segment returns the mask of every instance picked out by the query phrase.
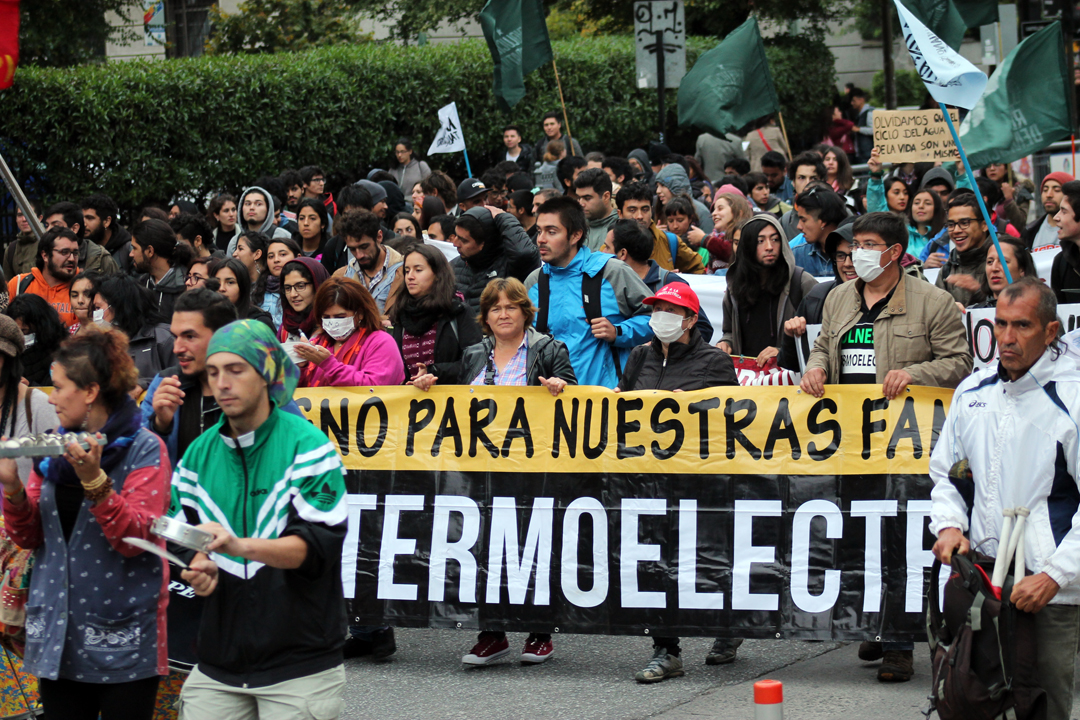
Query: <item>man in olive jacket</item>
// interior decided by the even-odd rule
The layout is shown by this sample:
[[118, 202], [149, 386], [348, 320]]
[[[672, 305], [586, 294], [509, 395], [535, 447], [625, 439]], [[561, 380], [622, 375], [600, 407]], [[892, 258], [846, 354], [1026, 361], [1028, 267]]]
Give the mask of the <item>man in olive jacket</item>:
[[[910, 385], [954, 388], [972, 371], [973, 363], [960, 312], [951, 294], [904, 272], [899, 263], [906, 250], [908, 235], [905, 218], [894, 213], [876, 212], [858, 217], [853, 226], [852, 254], [858, 279], [840, 286], [830, 293], [824, 304], [821, 331], [816, 340], [801, 383], [802, 390], [820, 399], [825, 393], [827, 384], [880, 384], [884, 397], [893, 401]], [[909, 681], [913, 673], [912, 643], [862, 643], [858, 657], [868, 661], [884, 658], [877, 679], [888, 682]]]
[[904, 219], [897, 214], [878, 212], [861, 216], [854, 224], [853, 255], [874, 253], [877, 264], [854, 262], [859, 279], [836, 288], [825, 301], [821, 331], [814, 344], [802, 382], [802, 389], [818, 398], [824, 394], [826, 384], [880, 383], [885, 398], [894, 399], [909, 385], [955, 388], [972, 370], [973, 362], [960, 313], [951, 294], [904, 273], [899, 261], [906, 251], [907, 231]]

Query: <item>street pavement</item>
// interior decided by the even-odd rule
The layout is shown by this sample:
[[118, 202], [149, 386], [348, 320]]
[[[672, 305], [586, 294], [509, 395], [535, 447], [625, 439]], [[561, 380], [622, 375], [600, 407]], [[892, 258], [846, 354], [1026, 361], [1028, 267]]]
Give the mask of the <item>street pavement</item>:
[[703, 638], [682, 639], [683, 657], [687, 675], [652, 685], [638, 685], [632, 676], [649, 658], [652, 643], [645, 637], [582, 635], [555, 635], [555, 655], [542, 666], [521, 665], [516, 659], [526, 635], [511, 632], [512, 659], [505, 659], [487, 667], [465, 669], [459, 661], [474, 642], [475, 634], [466, 630], [396, 630], [398, 651], [389, 662], [375, 663], [363, 658], [347, 661], [346, 720], [716, 720], [753, 720], [753, 682], [766, 677], [784, 682], [785, 720], [921, 720], [929, 687], [929, 652], [925, 643], [916, 643], [914, 678], [909, 683], [887, 684], [876, 681], [877, 663], [864, 663], [857, 658], [857, 643], [751, 640], [745, 641], [734, 664], [714, 668], [703, 664], [712, 640]]

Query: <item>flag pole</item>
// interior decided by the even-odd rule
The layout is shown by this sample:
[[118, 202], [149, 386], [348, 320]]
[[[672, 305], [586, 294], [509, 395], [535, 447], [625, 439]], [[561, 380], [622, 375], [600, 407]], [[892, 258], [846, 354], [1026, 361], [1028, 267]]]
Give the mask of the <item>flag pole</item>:
[[1076, 175], [1076, 137], [1075, 133], [1071, 135], [1072, 172], [1072, 174]]
[[[780, 122], [781, 128], [784, 138], [786, 144], [788, 149], [789, 155], [792, 154], [791, 145], [786, 132], [786, 128], [783, 119], [782, 112], [778, 109], [777, 114]], [[791, 160], [790, 156], [788, 159]]]
[[467, 149], [463, 149], [463, 151], [467, 172], [467, 177], [471, 178], [472, 176], [471, 169], [468, 156]]
[[[1001, 249], [996, 230], [978, 187], [975, 177], [963, 148], [956, 128], [952, 120], [945, 103], [939, 102], [940, 108], [946, 120], [955, 144], [960, 155], [964, 167], [971, 181], [978, 204], [989, 231], [992, 240], [998, 254], [999, 259], [1004, 257]], [[1013, 279], [1006, 262], [1000, 262], [1008, 284], [1013, 284]]]
[[45, 232], [32, 205], [25, 195], [2, 155], [0, 155], [0, 175], [7, 186], [18, 207], [22, 210], [24, 217], [28, 223], [35, 238], [39, 240]]
[[555, 61], [553, 56], [552, 63], [555, 77], [557, 84], [564, 121], [564, 126], [566, 129], [566, 135], [569, 140], [568, 154], [571, 156], [575, 155], [573, 144], [573, 140], [568, 121], [567, 111], [560, 80]]

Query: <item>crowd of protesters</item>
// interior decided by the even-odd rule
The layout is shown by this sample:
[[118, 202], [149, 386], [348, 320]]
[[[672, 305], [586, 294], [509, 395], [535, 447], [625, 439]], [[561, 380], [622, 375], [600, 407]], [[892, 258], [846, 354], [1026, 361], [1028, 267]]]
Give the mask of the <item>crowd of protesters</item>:
[[[392, 626], [347, 626], [339, 578], [346, 519], [340, 458], [291, 400], [297, 387], [411, 385], [418, 393], [449, 385], [541, 386], [556, 396], [572, 385], [679, 391], [738, 384], [733, 358], [800, 371], [803, 391], [821, 398], [833, 384], [877, 385], [889, 400], [915, 385], [952, 388], [1001, 383], [1009, 394], [1033, 367], [1062, 385], [1079, 382], [1080, 372], [1060, 350], [1054, 305], [1080, 292], [1080, 184], [1060, 171], [1044, 177], [1039, 188], [994, 164], [973, 179], [953, 165], [899, 165], [886, 173], [866, 132], [872, 110], [856, 91], [846, 120], [838, 107], [828, 142], [792, 156], [781, 129], [768, 117], [746, 137], [701, 135], [691, 156], [656, 143], [621, 157], [589, 152], [563, 133], [557, 114], [545, 115], [540, 141], [529, 146], [521, 126], [508, 125], [485, 173], [457, 181], [420, 159], [408, 137], [394, 143], [394, 163], [330, 194], [325, 170], [313, 165], [260, 178], [238, 193], [147, 207], [125, 224], [113, 200], [101, 193], [38, 210], [46, 232], [38, 239], [20, 212], [18, 237], [4, 250], [0, 327], [0, 432], [14, 436], [44, 427], [105, 432], [107, 445], [74, 446], [52, 463], [0, 462], [8, 536], [21, 548], [39, 550], [27, 604], [25, 666], [39, 678], [47, 715], [87, 706], [107, 718], [148, 718], [166, 661], [165, 626], [168, 572], [159, 560], [120, 541], [131, 534], [154, 541], [148, 526], [173, 497], [172, 513], [213, 532], [212, 555], [189, 553], [183, 578], [205, 599], [196, 666], [186, 681], [181, 718], [339, 716], [344, 657], [387, 658], [397, 650]], [[1029, 598], [1032, 611], [1051, 603], [1073, 610], [1073, 571], [1050, 542], [1029, 563], [1041, 584]], [[976, 375], [962, 316], [967, 307], [996, 307], [1003, 371]], [[969, 528], [964, 499], [935, 491], [936, 552], [947, 558]], [[881, 661], [879, 679], [904, 682], [914, 673], [911, 643], [865, 643], [859, 656]], [[637, 681], [654, 682], [685, 674], [678, 638], [659, 635]], [[708, 318], [687, 276], [726, 275], [722, 317]], [[506, 633], [484, 630], [462, 662], [486, 665], [511, 654]], [[1031, 249], [1060, 244], [1049, 290], [1037, 281]], [[541, 664], [555, 652], [550, 633], [527, 637], [520, 661]], [[1072, 479], [1071, 493], [1053, 507], [1054, 521], [1074, 526], [1080, 496]], [[126, 577], [130, 592], [90, 593], [87, 586], [108, 571]], [[735, 662], [741, 640], [717, 639], [706, 663]], [[990, 207], [1001, 250], [994, 247], [974, 193]], [[1077, 441], [1074, 422], [1065, 462], [1073, 479]], [[869, 178], [856, 184], [851, 161], [868, 163]], [[70, 562], [92, 569], [93, 578], [72, 576]], [[50, 400], [19, 382], [54, 387]], [[264, 629], [289, 626], [287, 641]], [[237, 498], [263, 493], [257, 507]], [[808, 324], [822, 327], [811, 343]]]

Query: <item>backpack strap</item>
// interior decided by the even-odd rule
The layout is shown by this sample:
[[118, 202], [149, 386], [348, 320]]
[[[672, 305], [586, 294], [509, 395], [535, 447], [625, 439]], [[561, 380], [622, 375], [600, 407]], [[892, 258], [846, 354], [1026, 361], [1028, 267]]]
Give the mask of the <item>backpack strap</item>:
[[803, 268], [796, 266], [789, 283], [789, 299], [792, 303], [793, 307], [798, 308], [803, 299], [802, 278], [805, 272]]
[[32, 272], [22, 275], [17, 288], [17, 295], [24, 294], [32, 282], [33, 278]]
[[677, 268], [677, 256], [679, 240], [677, 234], [666, 232], [669, 242], [670, 251], [673, 268]]
[[536, 329], [540, 332], [545, 334], [549, 334], [548, 321], [548, 310], [550, 295], [550, 276], [541, 269], [538, 280], [538, 310], [534, 324]]
[[[25, 413], [27, 421], [28, 431], [30, 434], [34, 434], [31, 398], [33, 391], [31, 388], [27, 388], [24, 399], [25, 409]], [[14, 418], [13, 420], [12, 428], [14, 429]]]
[[[606, 262], [604, 266], [595, 276], [582, 273], [582, 296], [586, 319], [590, 322], [594, 319], [603, 317], [601, 297], [604, 274], [607, 266]], [[613, 343], [607, 343], [612, 355], [617, 377], [621, 379], [622, 371], [618, 350]]]

